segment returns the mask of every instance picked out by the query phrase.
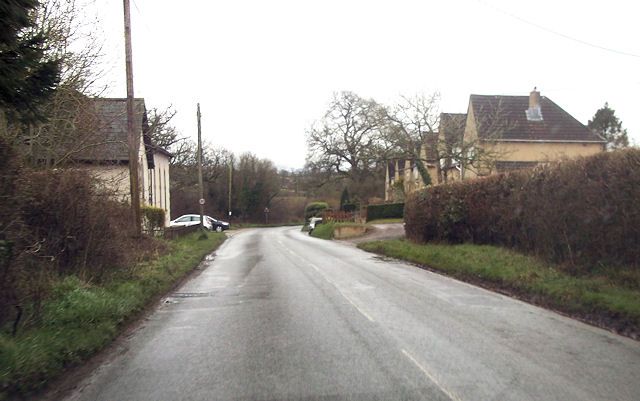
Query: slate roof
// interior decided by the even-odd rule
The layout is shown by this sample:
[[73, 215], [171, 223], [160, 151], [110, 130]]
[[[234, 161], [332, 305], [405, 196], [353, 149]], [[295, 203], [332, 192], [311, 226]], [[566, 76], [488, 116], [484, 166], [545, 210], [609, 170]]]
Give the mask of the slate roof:
[[[95, 162], [127, 163], [129, 161], [128, 146], [126, 98], [95, 98], [91, 99], [95, 109], [95, 140], [97, 145], [90, 147], [73, 157], [78, 161]], [[148, 124], [144, 99], [137, 98], [134, 100], [135, 120], [134, 124], [139, 133], [141, 132], [147, 154], [148, 168], [154, 168], [153, 152], [157, 151], [171, 157], [170, 153], [164, 149], [152, 143]]]
[[463, 141], [463, 138], [467, 117], [467, 113], [441, 113], [440, 118], [439, 130], [440, 134], [445, 136], [446, 143], [450, 145]]
[[[473, 111], [478, 132], [480, 138], [502, 141], [538, 141], [561, 142], [592, 142], [605, 143], [604, 139], [594, 133], [547, 97], [540, 96], [540, 106], [542, 117], [542, 121], [528, 121], [526, 111], [529, 107], [529, 96], [511, 96], [471, 95], [469, 109]], [[500, 132], [499, 137], [494, 134]]]

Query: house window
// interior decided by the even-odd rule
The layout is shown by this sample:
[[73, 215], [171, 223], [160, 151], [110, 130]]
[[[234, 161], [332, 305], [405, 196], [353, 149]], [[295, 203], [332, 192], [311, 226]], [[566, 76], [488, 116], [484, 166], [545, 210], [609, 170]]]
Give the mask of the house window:
[[153, 170], [148, 170], [148, 187], [149, 197], [148, 202], [150, 206], [153, 206], [153, 183], [152, 174]]
[[159, 206], [159, 207], [163, 208], [163, 199], [162, 178], [161, 172], [159, 169], [158, 172], [159, 177], [157, 177], [158, 182], [157, 184], [158, 188]]

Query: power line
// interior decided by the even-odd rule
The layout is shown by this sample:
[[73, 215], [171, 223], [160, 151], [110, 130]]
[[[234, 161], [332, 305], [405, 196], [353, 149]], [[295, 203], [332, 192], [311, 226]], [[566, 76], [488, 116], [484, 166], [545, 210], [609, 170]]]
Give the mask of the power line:
[[488, 7], [492, 8], [497, 11], [514, 19], [555, 35], [581, 44], [601, 50], [611, 52], [617, 54], [631, 57], [640, 58], [640, 55], [628, 52], [622, 51], [599, 45], [576, 38], [554, 30], [541, 25], [499, 8], [482, 0], [475, 0], [479, 3]]

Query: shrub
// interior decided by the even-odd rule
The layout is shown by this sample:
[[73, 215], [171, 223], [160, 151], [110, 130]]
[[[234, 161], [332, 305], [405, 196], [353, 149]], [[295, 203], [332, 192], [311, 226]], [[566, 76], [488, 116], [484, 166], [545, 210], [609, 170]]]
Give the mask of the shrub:
[[306, 205], [304, 214], [305, 220], [307, 220], [312, 217], [315, 217], [320, 216], [323, 211], [329, 209], [329, 206], [327, 202], [311, 202]]
[[128, 205], [117, 202], [108, 194], [98, 191], [90, 174], [85, 170], [68, 169], [37, 171], [25, 169], [11, 169], [0, 165], [0, 173], [3, 177], [3, 189], [11, 189], [4, 193], [0, 208], [0, 278], [0, 329], [4, 323], [12, 323], [13, 330], [38, 318], [41, 303], [47, 298], [51, 284], [57, 277], [75, 275], [90, 281], [99, 282], [116, 272], [116, 267], [126, 268], [151, 251], [157, 250], [158, 243], [145, 238], [131, 242], [133, 234]]
[[558, 164], [538, 167], [532, 170], [496, 175], [481, 179], [454, 183], [428, 188], [410, 195], [405, 208], [406, 236], [414, 242], [443, 241], [453, 243], [468, 242], [506, 246], [545, 258], [550, 261], [584, 269], [603, 265], [640, 267], [640, 248], [636, 247], [640, 239], [640, 208], [637, 202], [640, 197], [640, 149], [631, 149], [622, 151], [603, 153], [590, 157], [567, 161]]
[[329, 239], [333, 239], [334, 234], [334, 230], [337, 224], [333, 222], [327, 222], [329, 223], [324, 223], [316, 225], [316, 228], [309, 234], [312, 236], [317, 238], [329, 240]]
[[346, 203], [342, 205], [342, 211], [347, 212], [353, 212], [357, 210], [357, 205], [353, 203]]
[[164, 227], [165, 223], [165, 213], [164, 209], [150, 206], [142, 206], [141, 211], [143, 216], [144, 222], [145, 227], [148, 232], [152, 233], [156, 230]]
[[391, 204], [371, 205], [367, 206], [366, 217], [366, 221], [389, 218], [402, 218], [404, 215], [404, 203], [393, 203]]

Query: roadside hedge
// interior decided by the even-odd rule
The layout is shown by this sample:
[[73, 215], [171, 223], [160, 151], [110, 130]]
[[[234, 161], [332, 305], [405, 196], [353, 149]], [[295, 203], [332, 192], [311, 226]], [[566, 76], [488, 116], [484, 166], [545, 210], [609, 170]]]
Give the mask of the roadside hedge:
[[152, 233], [156, 230], [164, 227], [165, 221], [165, 211], [164, 209], [146, 205], [141, 207], [141, 211], [144, 218], [144, 226], [147, 232]]
[[320, 216], [323, 211], [329, 209], [329, 204], [326, 202], [311, 202], [306, 205], [304, 213], [305, 219], [306, 220], [307, 220], [312, 217], [315, 217]]
[[410, 240], [420, 243], [435, 241], [454, 243], [465, 242], [505, 246], [539, 256], [550, 261], [579, 267], [624, 266], [640, 267], [640, 149], [630, 149], [621, 151], [602, 153], [589, 157], [536, 168], [532, 170], [496, 175], [481, 179], [431, 187], [409, 195], [405, 211], [406, 234]]
[[370, 221], [378, 219], [393, 218], [402, 218], [404, 215], [404, 203], [394, 203], [390, 204], [371, 205], [367, 206], [366, 221]]

